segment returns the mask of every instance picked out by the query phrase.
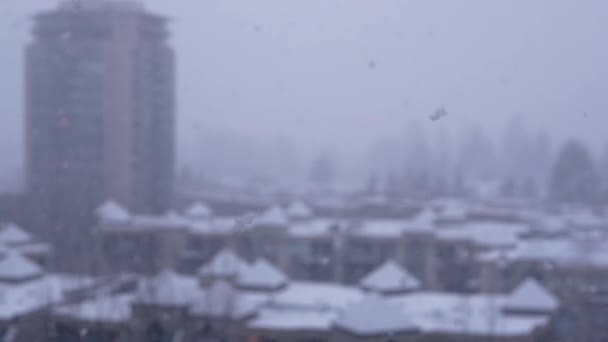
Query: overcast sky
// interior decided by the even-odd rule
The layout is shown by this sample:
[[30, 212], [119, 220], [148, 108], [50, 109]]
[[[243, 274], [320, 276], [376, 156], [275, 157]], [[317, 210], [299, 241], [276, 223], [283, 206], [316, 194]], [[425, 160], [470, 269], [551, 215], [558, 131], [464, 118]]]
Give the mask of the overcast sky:
[[[305, 0], [267, 0], [245, 1], [217, 0], [145, 0], [149, 9], [172, 17], [173, 43], [177, 51], [179, 74], [179, 140], [181, 156], [189, 156], [198, 135], [215, 132], [267, 139], [290, 136], [300, 150], [311, 151], [328, 148], [349, 155], [368, 148], [370, 143], [381, 137], [403, 135], [409, 122], [417, 120], [435, 130], [428, 117], [439, 106], [444, 105], [450, 114], [439, 123], [445, 126], [478, 125], [491, 134], [501, 133], [504, 122], [514, 116], [521, 116], [532, 127], [542, 127], [556, 137], [575, 136], [588, 138], [597, 145], [607, 140], [608, 109], [608, 0]], [[29, 24], [26, 15], [55, 4], [49, 0], [0, 0], [0, 116], [0, 153], [5, 154], [0, 165], [0, 174], [20, 163], [22, 48], [27, 41]]]

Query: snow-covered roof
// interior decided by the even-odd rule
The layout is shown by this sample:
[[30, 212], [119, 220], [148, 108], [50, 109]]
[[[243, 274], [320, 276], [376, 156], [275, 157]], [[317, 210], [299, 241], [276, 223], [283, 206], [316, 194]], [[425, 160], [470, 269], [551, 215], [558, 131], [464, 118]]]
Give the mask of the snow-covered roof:
[[26, 282], [9, 284], [2, 284], [0, 287], [0, 319], [6, 321], [37, 311], [53, 303], [57, 303], [63, 299], [63, 289], [62, 285], [57, 278], [41, 277]]
[[228, 282], [223, 280], [218, 280], [213, 283], [200, 297], [195, 300], [190, 308], [192, 314], [199, 316], [210, 317], [227, 317], [235, 319], [241, 319], [253, 315], [261, 305], [268, 300], [267, 295], [242, 293]]
[[84, 322], [99, 323], [115, 323], [113, 324], [128, 322], [131, 317], [131, 306], [135, 298], [131, 293], [112, 296], [102, 296], [76, 304], [60, 306], [54, 309], [54, 312], [60, 316]]
[[2, 227], [0, 231], [0, 244], [9, 245], [16, 245], [28, 243], [32, 241], [32, 236], [22, 228], [14, 223], [10, 223]]
[[101, 205], [101, 206], [97, 208], [95, 212], [99, 219], [106, 222], [115, 223], [124, 223], [130, 220], [131, 216], [127, 209], [115, 201], [111, 200], [108, 200]]
[[258, 311], [257, 315], [246, 324], [251, 329], [279, 331], [327, 331], [331, 329], [333, 322], [337, 316], [337, 311], [319, 310], [299, 310], [283, 309], [271, 307], [265, 307]]
[[372, 220], [367, 220], [363, 222], [350, 231], [353, 235], [372, 238], [389, 239], [395, 239], [401, 237], [405, 227], [405, 220], [389, 219], [374, 219]]
[[27, 281], [15, 283], [4, 283], [0, 284], [0, 320], [7, 321], [37, 311], [50, 305], [60, 303], [64, 298], [64, 292], [86, 287], [91, 285], [91, 279], [87, 277], [83, 277], [60, 274], [49, 274]]
[[565, 218], [566, 222], [576, 227], [581, 228], [604, 228], [608, 227], [608, 221], [603, 217], [598, 216], [589, 210], [577, 210], [566, 213]]
[[26, 257], [14, 251], [10, 251], [7, 256], [0, 260], [0, 280], [19, 281], [40, 276], [44, 273], [41, 267]]
[[406, 220], [404, 223], [403, 231], [410, 232], [429, 232], [433, 231], [435, 222], [437, 216], [431, 208], [425, 208], [422, 210], [410, 220]]
[[384, 335], [394, 333], [412, 332], [417, 330], [417, 326], [412, 322], [410, 318], [403, 313], [400, 308], [387, 300], [375, 294], [372, 294], [365, 297], [360, 301], [347, 307], [341, 315], [335, 320], [334, 325], [338, 328], [360, 336], [367, 336]]
[[186, 216], [193, 218], [207, 218], [213, 216], [213, 211], [204, 203], [199, 201], [190, 205], [185, 211]]
[[599, 267], [608, 267], [608, 243], [602, 239], [588, 239], [580, 240], [569, 238], [562, 238], [558, 239], [530, 239], [521, 241], [509, 256], [514, 260], [538, 261], [551, 262], [557, 265], [566, 266], [574, 266], [589, 265]]
[[414, 290], [420, 288], [420, 281], [406, 270], [392, 260], [388, 260], [370, 273], [361, 280], [360, 284], [363, 288], [383, 293], [396, 292], [401, 292]]
[[563, 217], [555, 215], [540, 214], [535, 220], [536, 225], [533, 228], [537, 230], [549, 233], [560, 232], [567, 232], [568, 228], [569, 228], [566, 221]]
[[305, 331], [318, 332], [327, 331], [335, 327], [353, 334], [368, 336], [386, 335], [419, 331], [435, 334], [455, 334], [465, 336], [520, 336], [531, 335], [537, 328], [548, 325], [549, 314], [530, 315], [526, 313], [505, 312], [504, 308], [509, 295], [483, 294], [467, 295], [443, 292], [411, 292], [406, 294], [384, 297], [374, 294], [368, 296], [347, 286], [310, 282], [294, 282], [278, 294], [270, 296], [270, 300], [259, 307], [256, 315], [246, 325], [251, 329], [281, 331]]
[[[186, 230], [189, 226], [190, 222], [172, 210], [163, 215], [132, 215], [128, 221], [105, 221], [100, 228], [106, 231], [133, 232], [140, 232], [144, 233], [158, 231], [179, 231]], [[117, 225], [114, 223], [121, 223]]]
[[281, 290], [272, 297], [272, 304], [278, 307], [306, 309], [343, 309], [350, 304], [359, 301], [364, 295], [363, 291], [355, 287], [332, 283], [301, 281], [291, 281], [288, 286]]
[[210, 262], [204, 265], [198, 270], [197, 275], [204, 277], [215, 277], [220, 278], [237, 276], [240, 272], [249, 267], [250, 267], [248, 263], [242, 259], [231, 250], [229, 249], [222, 249], [212, 259]]
[[128, 228], [132, 230], [170, 230], [181, 229], [186, 228], [188, 221], [177, 213], [173, 211], [169, 211], [164, 215], [134, 215], [131, 219], [131, 223]]
[[435, 229], [434, 228], [435, 214], [429, 209], [422, 211], [412, 218], [410, 219], [368, 219], [355, 225], [353, 229], [349, 231], [354, 235], [371, 238], [386, 239], [396, 239], [401, 237], [404, 233], [425, 234], [433, 233]]
[[506, 310], [539, 312], [551, 312], [558, 308], [559, 302], [554, 295], [532, 278], [528, 278], [523, 282], [508, 296], [504, 306]]
[[292, 202], [286, 210], [286, 213], [289, 218], [296, 219], [307, 219], [312, 217], [313, 216], [313, 212], [310, 207], [305, 204], [305, 203], [298, 201], [294, 202]]
[[466, 220], [468, 212], [468, 208], [467, 203], [461, 200], [457, 199], [445, 199], [439, 201], [440, 211], [437, 216], [439, 220], [451, 222], [460, 222]]
[[341, 222], [337, 222], [332, 219], [321, 218], [317, 218], [308, 221], [292, 223], [289, 227], [288, 232], [290, 236], [300, 238], [313, 238], [326, 237], [332, 235], [334, 232], [334, 228], [342, 229], [343, 226]]
[[66, 292], [73, 291], [78, 289], [90, 287], [94, 285], [98, 282], [99, 278], [95, 278], [90, 276], [80, 275], [61, 273], [47, 273], [44, 277], [45, 281], [55, 287], [61, 292]]
[[528, 226], [524, 224], [514, 223], [490, 222], [471, 222], [461, 227], [456, 227], [439, 229], [435, 232], [440, 240], [447, 240], [470, 241], [479, 246], [488, 247], [515, 247], [520, 241], [520, 236], [529, 230]]
[[17, 246], [10, 247], [14, 250], [26, 255], [40, 255], [49, 253], [52, 249], [52, 246], [50, 244], [42, 242], [36, 242], [32, 243], [29, 243]]
[[237, 219], [232, 217], [215, 217], [217, 218], [212, 218], [202, 221], [196, 221], [192, 222], [188, 225], [188, 229], [190, 233], [195, 234], [200, 234], [229, 235], [234, 233], [239, 228], [237, 223]]
[[174, 210], [169, 210], [169, 211], [165, 213], [163, 217], [166, 221], [168, 226], [174, 227], [181, 226], [185, 226], [190, 222], [186, 218]]
[[190, 304], [192, 300], [200, 296], [201, 290], [197, 279], [193, 277], [178, 274], [170, 270], [164, 270], [155, 276], [141, 280], [138, 285], [137, 294], [135, 301], [143, 304], [162, 306], [182, 306]]
[[275, 205], [265, 210], [260, 216], [255, 219], [255, 225], [262, 226], [287, 226], [289, 221], [287, 215], [282, 207]]
[[239, 273], [237, 282], [239, 286], [248, 288], [265, 289], [276, 289], [285, 285], [288, 281], [287, 276], [279, 269], [264, 259], [258, 259], [252, 266], [243, 268]]
[[506, 295], [481, 294], [469, 295], [441, 292], [413, 292], [405, 295], [390, 297], [390, 301], [398, 305], [403, 313], [417, 325], [423, 333], [468, 335], [473, 336], [523, 336], [532, 334], [538, 328], [548, 324], [548, 315], [521, 315], [504, 313], [503, 308], [506, 299]]

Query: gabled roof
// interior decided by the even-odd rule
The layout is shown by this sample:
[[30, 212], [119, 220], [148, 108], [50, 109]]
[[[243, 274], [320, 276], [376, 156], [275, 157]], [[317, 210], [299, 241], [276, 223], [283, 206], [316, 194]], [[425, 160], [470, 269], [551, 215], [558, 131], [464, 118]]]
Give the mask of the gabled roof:
[[101, 205], [101, 206], [97, 208], [95, 212], [99, 219], [110, 222], [125, 222], [129, 220], [131, 216], [127, 209], [122, 206], [118, 203], [112, 200], [108, 200]]
[[32, 241], [32, 236], [22, 228], [14, 223], [9, 223], [0, 230], [0, 244], [10, 245], [21, 244], [27, 243]]
[[532, 278], [528, 278], [517, 287], [507, 298], [504, 307], [507, 310], [523, 311], [542, 312], [550, 312], [554, 310], [559, 306], [559, 302], [556, 297], [534, 279]]
[[287, 215], [288, 216], [293, 219], [305, 219], [310, 218], [314, 215], [313, 214], [312, 210], [306, 204], [302, 202], [297, 201], [290, 204], [286, 211]]
[[249, 267], [247, 263], [232, 251], [228, 249], [223, 249], [216, 254], [210, 262], [200, 267], [197, 273], [199, 276], [210, 277], [231, 277], [236, 276], [243, 270]]
[[254, 264], [249, 267], [244, 267], [238, 276], [238, 285], [244, 287], [262, 289], [276, 289], [281, 287], [288, 282], [287, 276], [279, 269], [264, 259], [258, 259]]
[[26, 257], [14, 251], [8, 253], [8, 255], [0, 261], [0, 280], [18, 281], [40, 276], [44, 273], [41, 267]]
[[379, 292], [402, 292], [414, 290], [420, 288], [420, 281], [415, 277], [392, 260], [388, 260], [383, 264], [375, 269], [361, 280], [360, 284], [363, 288]]
[[284, 210], [279, 206], [272, 206], [264, 211], [255, 221], [255, 225], [272, 226], [286, 226], [288, 223], [288, 218]]
[[137, 290], [136, 302], [152, 305], [165, 306], [181, 306], [188, 305], [196, 296], [200, 294], [200, 290], [198, 282], [195, 278], [178, 274], [171, 270], [164, 270], [154, 277], [143, 279], [140, 283]]
[[359, 336], [369, 336], [393, 334], [416, 331], [417, 327], [397, 306], [375, 294], [363, 298], [361, 301], [346, 308], [344, 312], [335, 320], [334, 325], [340, 329]]
[[211, 217], [213, 213], [212, 211], [205, 203], [198, 201], [189, 206], [185, 211], [186, 216], [193, 218], [206, 218]]

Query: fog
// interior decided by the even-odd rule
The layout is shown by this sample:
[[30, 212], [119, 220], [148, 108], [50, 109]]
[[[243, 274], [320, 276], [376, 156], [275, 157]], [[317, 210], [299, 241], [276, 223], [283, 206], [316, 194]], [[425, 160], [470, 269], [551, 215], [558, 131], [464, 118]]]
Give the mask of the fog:
[[[172, 17], [173, 42], [178, 58], [179, 162], [220, 175], [233, 168], [262, 170], [290, 165], [296, 171], [322, 151], [336, 157], [344, 173], [356, 178], [371, 149], [382, 141], [405, 139], [414, 126], [425, 130], [430, 140], [441, 135], [455, 136], [474, 127], [500, 143], [506, 124], [515, 116], [533, 131], [542, 130], [558, 140], [572, 136], [583, 138], [598, 148], [604, 144], [607, 115], [608, 48], [602, 40], [608, 28], [608, 3], [602, 0], [468, 1], [415, 0], [401, 1], [323, 0], [295, 1], [155, 0], [146, 2], [148, 9]], [[22, 50], [28, 40], [29, 14], [54, 5], [54, 1], [28, 0], [3, 0], [0, 4], [0, 72], [2, 76], [0, 110], [3, 119], [0, 128], [0, 185], [5, 189], [15, 188], [22, 168], [21, 120], [22, 116]], [[441, 106], [446, 108], [448, 115], [435, 122], [429, 118]], [[278, 155], [290, 157], [291, 161], [281, 160]]]
[[601, 317], [608, 317], [608, 136], [607, 62], [608, 3], [604, 0], [299, 0], [232, 1], [228, 0], [142, 0], [145, 10], [130, 0], [66, 0], [55, 10], [58, 0], [0, 0], [0, 224], [0, 341], [309, 341], [326, 342], [382, 340], [401, 341], [605, 341], [608, 331]]

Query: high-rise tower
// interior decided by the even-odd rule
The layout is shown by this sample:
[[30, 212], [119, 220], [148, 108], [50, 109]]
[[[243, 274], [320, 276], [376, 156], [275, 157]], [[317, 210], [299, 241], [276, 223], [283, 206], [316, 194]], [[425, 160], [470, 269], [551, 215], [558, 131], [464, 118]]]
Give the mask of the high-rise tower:
[[135, 212], [162, 213], [170, 208], [173, 193], [175, 146], [175, 71], [173, 50], [166, 44], [169, 36], [166, 18], [146, 12], [140, 3], [125, 1], [79, 0], [66, 1], [53, 10], [37, 14], [34, 19], [33, 40], [26, 48], [25, 77], [25, 124], [27, 184], [28, 195], [42, 223], [75, 222], [90, 216], [98, 205], [107, 199], [113, 199]]

